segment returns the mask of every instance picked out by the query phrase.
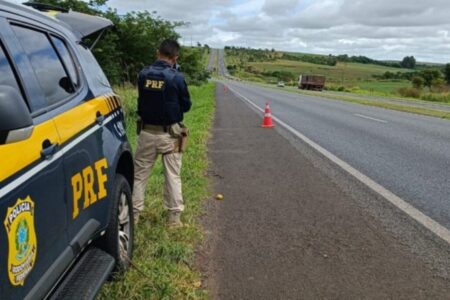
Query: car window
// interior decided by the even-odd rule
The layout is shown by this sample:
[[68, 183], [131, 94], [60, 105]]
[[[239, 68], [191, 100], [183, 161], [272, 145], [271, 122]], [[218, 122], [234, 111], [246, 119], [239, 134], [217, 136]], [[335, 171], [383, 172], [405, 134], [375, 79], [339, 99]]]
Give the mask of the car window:
[[66, 45], [60, 38], [53, 36], [51, 36], [53, 42], [63, 61], [69, 74], [72, 81], [75, 87], [79, 87], [79, 80], [74, 61]]
[[7, 58], [1, 44], [0, 45], [0, 85], [5, 85], [13, 87], [19, 91], [19, 86], [11, 66], [10, 63]]
[[85, 46], [80, 43], [77, 48], [79, 54], [79, 58], [85, 63], [83, 65], [86, 69], [84, 75], [86, 75], [91, 84], [90, 87], [94, 94], [98, 94], [107, 93], [111, 88], [107, 78], [98, 63], [91, 51]]
[[75, 90], [69, 76], [67, 74], [61, 62], [46, 33], [14, 25], [12, 27], [22, 46], [29, 58], [34, 72], [49, 105], [52, 105], [70, 97]]

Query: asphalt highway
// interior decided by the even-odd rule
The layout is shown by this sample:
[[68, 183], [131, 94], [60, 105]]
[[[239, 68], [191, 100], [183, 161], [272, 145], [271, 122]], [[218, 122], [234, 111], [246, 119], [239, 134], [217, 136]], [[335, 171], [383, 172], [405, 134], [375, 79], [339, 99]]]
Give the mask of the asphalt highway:
[[[211, 163], [206, 175], [210, 177], [213, 195], [220, 193], [225, 197], [220, 201], [212, 199], [205, 202], [206, 211], [201, 220], [205, 234], [205, 241], [197, 253], [197, 265], [204, 275], [203, 286], [208, 289], [210, 299], [447, 299], [450, 294], [450, 253], [448, 245], [386, 202], [382, 197], [368, 189], [304, 143], [294, 141], [282, 130], [260, 128], [261, 114], [255, 114], [232, 90], [246, 91], [235, 85], [227, 90], [219, 83], [216, 89], [216, 108], [208, 151]], [[336, 142], [340, 136], [333, 126], [343, 126], [323, 121], [328, 138]], [[291, 119], [305, 117], [292, 105], [280, 116], [292, 123], [289, 112], [296, 116]], [[357, 149], [361, 135], [354, 134], [354, 140], [348, 143]], [[282, 109], [283, 101], [273, 101], [274, 109]], [[367, 122], [379, 122], [369, 119], [353, 116]], [[249, 98], [256, 93], [250, 89]], [[326, 107], [319, 112], [326, 115]], [[261, 98], [274, 95], [265, 93]], [[315, 114], [311, 117], [322, 119]]]
[[270, 101], [273, 114], [312, 140], [395, 194], [399, 196], [430, 217], [450, 229], [450, 150], [450, 121], [389, 110], [308, 96], [289, 93], [231, 81], [225, 83], [241, 95], [263, 108], [266, 101]]
[[218, 50], [216, 49], [210, 49], [210, 54], [209, 61], [207, 69], [208, 71], [213, 72], [216, 67], [217, 62], [218, 58]]
[[219, 49], [218, 52], [218, 57], [219, 71], [219, 75], [222, 76], [229, 76], [228, 71], [225, 66], [224, 51], [224, 49]]

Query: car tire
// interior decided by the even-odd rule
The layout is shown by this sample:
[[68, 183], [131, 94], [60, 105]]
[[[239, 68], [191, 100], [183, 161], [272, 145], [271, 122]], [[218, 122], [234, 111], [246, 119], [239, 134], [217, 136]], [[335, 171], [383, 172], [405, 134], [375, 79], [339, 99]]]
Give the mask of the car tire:
[[115, 274], [121, 273], [130, 267], [133, 251], [134, 227], [134, 223], [131, 188], [128, 182], [122, 174], [116, 174], [113, 186], [112, 198], [113, 204], [110, 214], [109, 223], [105, 234], [100, 241], [100, 247], [114, 258], [116, 263], [113, 273]]

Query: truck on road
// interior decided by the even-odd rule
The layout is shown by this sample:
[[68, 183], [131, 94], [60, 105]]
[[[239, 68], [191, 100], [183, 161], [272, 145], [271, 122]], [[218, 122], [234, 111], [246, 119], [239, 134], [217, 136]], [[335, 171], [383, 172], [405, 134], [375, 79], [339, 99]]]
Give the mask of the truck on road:
[[312, 90], [316, 90], [320, 91], [324, 88], [325, 82], [325, 76], [321, 75], [316, 75], [304, 74], [306, 75], [301, 75], [299, 76], [298, 87], [300, 89]]

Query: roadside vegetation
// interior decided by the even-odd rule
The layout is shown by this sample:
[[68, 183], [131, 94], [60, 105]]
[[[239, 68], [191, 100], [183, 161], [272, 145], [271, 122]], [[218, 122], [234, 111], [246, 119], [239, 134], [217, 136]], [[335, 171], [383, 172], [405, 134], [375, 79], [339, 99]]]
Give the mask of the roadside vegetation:
[[[202, 210], [202, 203], [208, 196], [208, 181], [205, 175], [208, 165], [206, 148], [214, 109], [214, 93], [215, 87], [212, 82], [201, 86], [190, 88], [193, 104], [192, 110], [185, 117], [185, 123], [192, 130], [188, 149], [183, 158], [182, 178], [183, 182], [183, 194], [186, 205], [186, 210], [182, 217], [185, 227], [175, 230], [168, 230], [165, 225], [166, 220], [162, 204], [164, 175], [161, 160], [158, 160], [152, 172], [146, 194], [146, 207], [141, 219], [135, 230], [135, 250], [133, 260], [135, 266], [115, 281], [109, 283], [104, 286], [98, 299], [206, 299], [206, 293], [201, 287], [201, 275], [193, 268], [195, 247], [202, 240], [202, 232], [196, 220]], [[138, 139], [135, 131], [136, 113], [136, 89], [130, 86], [115, 89], [121, 97], [123, 106], [126, 111], [127, 134], [134, 150]]]
[[283, 80], [287, 86], [297, 86], [299, 74], [318, 74], [327, 76], [325, 90], [353, 93], [364, 95], [410, 98], [438, 102], [450, 103], [450, 64], [445, 65], [418, 63], [413, 56], [407, 56], [401, 61], [378, 61], [363, 56], [333, 55], [328, 56], [299, 53], [290, 53], [277, 51], [273, 49], [254, 49], [230, 47], [225, 47], [227, 68], [231, 75], [241, 79], [263, 83], [274, 84]]
[[[125, 82], [136, 83], [137, 73], [145, 66], [150, 64], [155, 60], [157, 47], [165, 38], [179, 39], [180, 35], [174, 29], [188, 25], [183, 22], [173, 22], [162, 19], [156, 12], [141, 11], [137, 12], [130, 12], [124, 15], [119, 15], [117, 11], [108, 6], [108, 0], [93, 0], [89, 1], [75, 0], [35, 0], [35, 2], [48, 4], [110, 19], [114, 24], [114, 29], [108, 30], [92, 51], [112, 84], [117, 85]], [[189, 84], [201, 84], [207, 80], [209, 73], [205, 70], [202, 59], [206, 48], [198, 44], [197, 47], [183, 47], [180, 58], [178, 62]], [[86, 40], [85, 44], [90, 45], [95, 41], [96, 35]]]
[[211, 48], [206, 44], [203, 46], [199, 43], [197, 45], [198, 48], [202, 48], [203, 47], [202, 56], [202, 65], [205, 70], [206, 70], [209, 64], [210, 52], [211, 54]]

